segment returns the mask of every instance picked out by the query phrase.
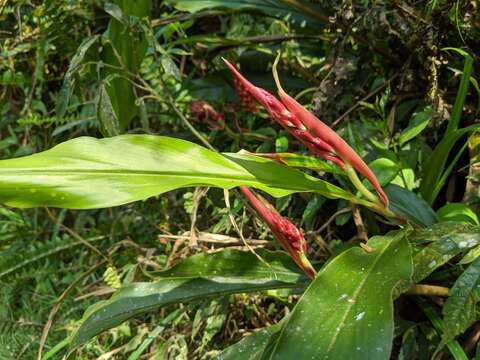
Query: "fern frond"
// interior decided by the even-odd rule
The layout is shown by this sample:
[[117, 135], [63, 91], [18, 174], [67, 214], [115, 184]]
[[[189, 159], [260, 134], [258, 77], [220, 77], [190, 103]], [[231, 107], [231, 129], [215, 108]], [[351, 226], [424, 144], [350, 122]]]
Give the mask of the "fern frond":
[[[78, 246], [85, 245], [69, 237], [59, 237], [52, 240], [35, 244], [27, 244], [23, 241], [18, 241], [5, 251], [0, 252], [0, 279], [10, 276], [28, 267], [34, 263], [52, 256], [66, 251]], [[105, 236], [98, 236], [87, 240], [87, 241], [94, 242], [105, 238]]]

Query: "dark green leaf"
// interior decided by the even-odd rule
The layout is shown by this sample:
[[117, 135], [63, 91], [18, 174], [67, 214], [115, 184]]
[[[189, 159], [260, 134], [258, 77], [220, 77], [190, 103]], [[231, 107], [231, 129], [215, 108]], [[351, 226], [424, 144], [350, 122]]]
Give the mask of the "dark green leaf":
[[73, 91], [74, 85], [74, 79], [73, 74], [78, 70], [91, 46], [96, 43], [100, 36], [96, 35], [91, 37], [86, 38], [80, 45], [77, 50], [77, 51], [70, 62], [68, 70], [65, 74], [62, 87], [59, 93], [57, 98], [56, 109], [56, 115], [61, 119], [65, 114]]
[[[449, 134], [445, 135], [442, 140], [435, 148], [431, 156], [427, 162], [424, 171], [424, 176], [421, 183], [420, 189], [420, 193], [422, 197], [427, 203], [432, 204], [438, 195], [446, 180], [449, 172], [445, 173], [444, 169], [451, 150], [458, 140], [469, 132], [472, 132], [480, 130], [480, 125], [478, 124], [453, 131]], [[450, 162], [450, 171], [451, 171], [455, 162]]]
[[293, 23], [304, 26], [307, 21], [312, 25], [322, 26], [328, 20], [328, 16], [322, 13], [322, 8], [321, 8], [303, 0], [288, 1], [274, 0], [235, 0], [231, 1], [221, 0], [168, 0], [167, 2], [180, 11], [197, 12], [203, 10], [211, 10], [216, 8], [227, 9], [242, 11], [252, 11], [261, 12], [273, 17], [284, 18]]
[[188, 81], [185, 85], [190, 92], [192, 97], [208, 101], [235, 101], [235, 93], [232, 87], [226, 81], [228, 74], [225, 72], [212, 72], [198, 79]]
[[480, 298], [480, 258], [477, 258], [462, 274], [457, 280], [449, 292], [449, 296], [442, 310], [444, 321], [444, 335], [448, 341], [464, 332], [470, 324], [476, 320], [476, 305]]
[[97, 92], [97, 97], [95, 102], [96, 108], [97, 119], [99, 122], [104, 136], [114, 136], [119, 135], [120, 131], [119, 123], [112, 105], [110, 97], [107, 91], [104, 83], [102, 83], [99, 88]]
[[138, 111], [138, 107], [136, 104], [136, 97], [131, 83], [123, 77], [129, 77], [128, 73], [135, 73], [137, 72], [146, 52], [148, 44], [146, 37], [141, 26], [139, 26], [139, 19], [144, 18], [149, 16], [151, 11], [151, 0], [139, 0], [135, 1], [123, 0], [116, 0], [115, 3], [107, 3], [107, 10], [112, 17], [109, 23], [108, 28], [104, 36], [108, 41], [110, 46], [106, 47], [103, 57], [105, 63], [122, 69], [121, 70], [110, 67], [105, 68], [103, 72], [104, 77], [114, 74], [121, 75], [109, 81], [106, 88], [121, 131], [123, 131]]
[[117, 291], [109, 300], [96, 304], [86, 312], [81, 326], [72, 340], [72, 347], [77, 346], [103, 331], [118, 325], [124, 321], [143, 313], [154, 310], [160, 307], [179, 302], [185, 302], [233, 293], [247, 292], [281, 288], [304, 287], [308, 281], [288, 255], [282, 252], [272, 252], [264, 250], [258, 250], [258, 255], [262, 257], [262, 262], [253, 253], [234, 250], [227, 250], [213, 254], [198, 254], [187, 259], [183, 262], [167, 271], [155, 274], [162, 278], [156, 282], [146, 283], [134, 283]]
[[390, 209], [403, 215], [408, 219], [419, 225], [429, 226], [432, 225], [438, 221], [435, 213], [431, 207], [427, 203], [412, 192], [404, 188], [394, 184], [390, 184], [384, 189], [390, 200]]
[[[446, 327], [444, 323], [435, 310], [426, 300], [420, 298], [416, 298], [417, 303], [432, 323], [440, 336], [443, 336]], [[468, 358], [461, 346], [456, 340], [451, 340], [443, 344], [447, 346], [450, 352], [455, 360], [468, 360]]]

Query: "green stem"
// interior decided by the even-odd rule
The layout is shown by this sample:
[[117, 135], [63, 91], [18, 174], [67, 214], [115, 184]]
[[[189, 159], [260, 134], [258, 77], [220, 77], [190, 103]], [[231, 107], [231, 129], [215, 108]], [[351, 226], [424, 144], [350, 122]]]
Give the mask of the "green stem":
[[345, 172], [352, 183], [359, 192], [367, 199], [375, 203], [379, 203], [379, 200], [377, 196], [376, 196], [365, 187], [362, 182], [359, 178], [355, 170], [351, 165], [346, 163], [344, 168]]

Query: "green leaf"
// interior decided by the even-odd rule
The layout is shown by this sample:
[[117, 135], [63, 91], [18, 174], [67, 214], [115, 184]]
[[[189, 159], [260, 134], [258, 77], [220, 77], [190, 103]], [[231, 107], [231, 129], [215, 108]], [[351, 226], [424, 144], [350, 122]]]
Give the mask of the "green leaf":
[[240, 11], [249, 11], [260, 12], [272, 17], [283, 18], [293, 23], [303, 26], [306, 21], [311, 25], [322, 26], [328, 21], [328, 16], [322, 14], [323, 12], [321, 8], [303, 0], [284, 1], [280, 0], [235, 0], [231, 1], [221, 0], [167, 0], [166, 2], [181, 11], [194, 12], [205, 10], [211, 10], [219, 8]]
[[403, 130], [402, 131], [399, 137], [399, 143], [401, 147], [404, 144], [414, 138], [422, 132], [427, 126], [434, 112], [433, 108], [427, 107], [422, 112], [414, 113], [409, 123], [408, 127]]
[[224, 71], [222, 72], [210, 72], [201, 78], [185, 81], [184, 85], [189, 91], [192, 97], [208, 101], [216, 102], [217, 101], [234, 101], [236, 97], [235, 92], [232, 86], [230, 86], [226, 80], [228, 74]]
[[145, 199], [177, 188], [199, 186], [211, 186], [225, 188], [231, 188], [242, 185], [256, 187], [269, 193], [274, 196], [284, 196], [292, 193], [313, 191], [329, 198], [342, 198], [356, 201], [353, 195], [331, 184], [270, 160], [250, 155], [229, 154], [223, 155], [186, 141], [172, 138], [148, 135], [123, 135], [115, 137], [102, 139], [83, 137], [68, 141], [41, 153], [19, 158], [0, 161], [0, 203], [16, 207], [28, 207], [47, 206], [82, 209], [114, 206]]
[[[385, 186], [391, 182], [396, 176], [400, 169], [398, 163], [391, 160], [387, 158], [378, 158], [369, 164], [370, 169], [373, 171], [381, 185]], [[373, 186], [367, 181], [365, 181], [365, 185], [370, 188]]]
[[72, 346], [76, 347], [103, 331], [118, 325], [135, 316], [174, 303], [205, 299], [205, 298], [235, 293], [257, 291], [282, 288], [303, 287], [309, 281], [286, 253], [258, 250], [258, 255], [262, 257], [262, 262], [253, 253], [234, 250], [226, 250], [212, 254], [199, 254], [191, 257], [169, 270], [155, 275], [162, 278], [156, 282], [146, 283], [134, 283], [117, 291], [109, 300], [98, 303], [87, 310], [80, 328], [72, 339]]
[[474, 59], [467, 53], [459, 49], [453, 48], [445, 48], [441, 50], [453, 50], [459, 52], [465, 59], [463, 71], [459, 87], [453, 108], [451, 117], [447, 126], [446, 135], [450, 134], [457, 130], [459, 125], [461, 116], [465, 102], [468, 91], [470, 80], [471, 75], [473, 70], [473, 65]]
[[275, 142], [275, 146], [276, 152], [278, 152], [287, 151], [288, 149], [289, 144], [288, 137], [284, 136], [280, 136], [276, 138]]
[[126, 79], [120, 76], [129, 77], [128, 73], [136, 73], [138, 70], [146, 52], [148, 44], [145, 33], [140, 25], [140, 19], [150, 15], [152, 5], [150, 0], [138, 0], [134, 1], [126, 0], [115, 0], [114, 3], [106, 3], [106, 10], [112, 17], [110, 21], [104, 37], [111, 45], [106, 47], [103, 56], [104, 62], [112, 66], [122, 68], [121, 70], [110, 67], [104, 68], [103, 73], [104, 77], [114, 74], [121, 75], [108, 82], [107, 89], [108, 94], [117, 119], [122, 132], [137, 113], [136, 97], [131, 83]]
[[430, 226], [437, 222], [437, 217], [434, 211], [427, 203], [412, 192], [404, 188], [394, 184], [391, 184], [384, 188], [390, 200], [390, 209], [403, 215], [408, 219], [419, 225]]
[[358, 247], [347, 250], [338, 256], [322, 269], [295, 307], [281, 332], [270, 359], [294, 359], [300, 357], [304, 359], [389, 359], [393, 338], [393, 290], [398, 287], [407, 288], [412, 276], [412, 266], [410, 250], [405, 231], [399, 231], [385, 236], [374, 237], [367, 242], [374, 252], [368, 253]]
[[449, 222], [450, 223], [438, 223], [426, 229], [417, 229], [410, 235], [409, 239], [411, 243], [421, 245], [427, 243], [427, 246], [415, 246], [416, 251], [413, 256], [414, 270], [414, 278], [415, 284], [428, 276], [436, 269], [440, 267], [459, 254], [475, 247], [480, 244], [480, 228], [469, 224], [465, 224]]
[[480, 246], [479, 246], [472, 248], [459, 262], [459, 264], [466, 264], [470, 263], [480, 257]]
[[146, 351], [149, 346], [165, 329], [168, 325], [185, 313], [185, 309], [177, 309], [160, 321], [160, 324], [155, 327], [147, 336], [136, 350], [132, 352], [128, 358], [128, 360], [137, 360], [141, 356], [144, 351]]
[[120, 132], [119, 123], [111, 102], [111, 100], [104, 83], [102, 83], [97, 91], [97, 95], [95, 103], [96, 109], [97, 119], [99, 122], [104, 136], [114, 136], [119, 135]]
[[426, 163], [420, 189], [420, 193], [422, 197], [427, 203], [432, 204], [443, 186], [456, 161], [451, 162], [448, 171], [444, 171], [450, 152], [453, 147], [460, 138], [469, 132], [480, 131], [480, 125], [477, 124], [453, 131], [449, 134], [445, 135], [442, 140], [435, 148], [430, 158]]
[[480, 258], [477, 258], [460, 276], [450, 290], [448, 298], [444, 306], [442, 311], [444, 319], [445, 329], [444, 336], [449, 340], [464, 332], [472, 322], [476, 321], [476, 305], [480, 298]]
[[454, 221], [473, 224], [474, 225], [480, 225], [480, 223], [477, 215], [467, 204], [463, 203], [450, 203], [445, 205], [436, 212], [440, 221]]
[[[433, 307], [425, 300], [418, 297], [416, 301], [422, 310], [427, 316], [431, 322], [434, 326], [437, 331], [442, 337], [445, 331], [446, 326]], [[444, 344], [449, 348], [454, 360], [468, 360], [468, 358], [464, 351], [462, 347], [456, 340], [451, 340]]]

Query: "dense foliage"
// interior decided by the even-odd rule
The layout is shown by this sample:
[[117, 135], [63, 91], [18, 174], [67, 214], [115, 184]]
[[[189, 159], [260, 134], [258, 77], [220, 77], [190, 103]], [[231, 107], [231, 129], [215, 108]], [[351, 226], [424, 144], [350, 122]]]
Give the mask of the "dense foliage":
[[[479, 357], [480, 212], [480, 89], [477, 78], [480, 61], [480, 4], [476, 1], [377, 1], [237, 0], [141, 0], [56, 0], [36, 1], [16, 0], [0, 2], [0, 217], [0, 359], [59, 359], [65, 356], [82, 359], [293, 359], [300, 353], [314, 359], [466, 359]], [[320, 140], [278, 121], [267, 100], [255, 99], [230, 71], [221, 58], [227, 59], [252, 83], [276, 95], [275, 70], [285, 91], [338, 133], [371, 168], [383, 190], [349, 172], [337, 150], [311, 154]], [[278, 215], [303, 228], [306, 243], [290, 249], [274, 226]], [[271, 224], [243, 187], [250, 186], [276, 207]], [[384, 190], [390, 201], [388, 206], [377, 198]]]

